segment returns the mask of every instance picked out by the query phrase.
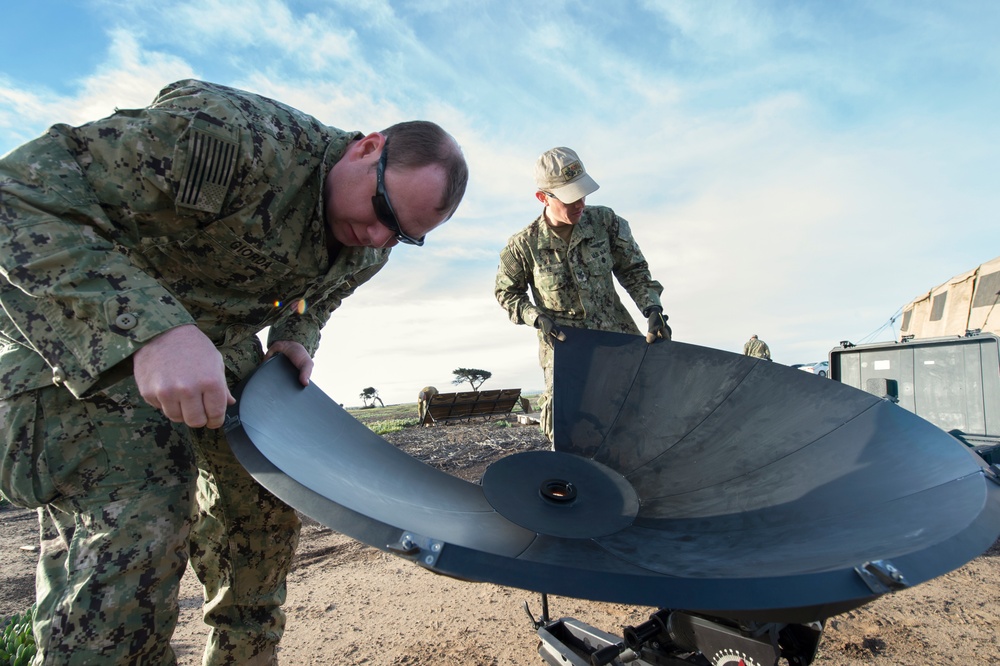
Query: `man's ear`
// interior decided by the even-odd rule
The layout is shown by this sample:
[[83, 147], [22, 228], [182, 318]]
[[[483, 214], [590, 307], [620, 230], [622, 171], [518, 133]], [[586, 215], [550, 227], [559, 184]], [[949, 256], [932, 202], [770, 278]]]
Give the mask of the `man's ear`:
[[535, 195], [538, 200], [539, 201], [544, 204], [546, 204], [546, 198], [547, 198], [545, 193], [541, 191], [536, 191]]
[[374, 132], [367, 135], [350, 146], [349, 151], [352, 157], [358, 159], [362, 159], [374, 154], [379, 157], [386, 140], [385, 136], [377, 132]]

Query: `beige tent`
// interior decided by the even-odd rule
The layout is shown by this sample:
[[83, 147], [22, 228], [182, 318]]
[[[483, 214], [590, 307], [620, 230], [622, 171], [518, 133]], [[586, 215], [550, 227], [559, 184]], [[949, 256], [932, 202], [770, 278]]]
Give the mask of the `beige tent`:
[[963, 336], [969, 331], [979, 329], [983, 332], [1000, 334], [1000, 306], [1000, 289], [1000, 256], [971, 270], [956, 276], [916, 298], [904, 307], [900, 336], [917, 339], [951, 336]]

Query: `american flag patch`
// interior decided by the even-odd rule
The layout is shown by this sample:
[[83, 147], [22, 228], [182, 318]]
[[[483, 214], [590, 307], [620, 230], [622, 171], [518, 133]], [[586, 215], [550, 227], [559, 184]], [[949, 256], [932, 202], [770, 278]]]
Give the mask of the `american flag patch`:
[[192, 130], [189, 158], [187, 170], [181, 184], [178, 200], [178, 205], [208, 212], [216, 212], [220, 211], [234, 171], [237, 151], [236, 144], [216, 137], [198, 130]]
[[506, 252], [501, 252], [500, 257], [500, 262], [508, 275], [517, 275], [522, 272], [522, 268], [510, 253]]

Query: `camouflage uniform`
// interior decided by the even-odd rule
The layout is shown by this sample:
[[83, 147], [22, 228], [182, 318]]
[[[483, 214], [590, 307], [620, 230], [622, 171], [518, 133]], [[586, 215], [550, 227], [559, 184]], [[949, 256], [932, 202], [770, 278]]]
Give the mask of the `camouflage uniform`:
[[232, 384], [248, 374], [264, 358], [257, 332], [270, 326], [269, 341], [298, 341], [312, 354], [331, 311], [387, 262], [389, 250], [343, 247], [331, 258], [322, 201], [325, 176], [359, 133], [343, 132], [272, 100], [211, 84], [187, 80], [166, 87], [148, 109], [122, 110], [107, 118], [78, 127], [58, 125], [0, 160], [0, 306], [0, 417], [7, 426], [0, 444], [0, 492], [21, 506], [38, 508], [42, 543], [37, 582], [36, 664], [174, 664], [169, 642], [177, 616], [178, 583], [188, 559], [205, 586], [205, 621], [212, 627], [204, 664], [271, 664], [284, 624], [285, 577], [298, 539], [299, 521], [293, 510], [255, 483], [233, 456], [221, 432], [172, 423], [140, 397], [131, 374], [130, 355], [155, 336], [179, 325], [196, 324], [220, 349]]
[[771, 357], [769, 348], [764, 341], [760, 340], [754, 336], [744, 345], [744, 355], [769, 360]]
[[[647, 262], [632, 236], [628, 223], [607, 207], [587, 206], [578, 222], [573, 226], [569, 242], [563, 241], [546, 223], [543, 215], [509, 239], [501, 254], [495, 285], [495, 296], [514, 323], [534, 326], [539, 313], [547, 315], [561, 326], [640, 334], [635, 322], [616, 294], [614, 277], [644, 313], [650, 306], [660, 306], [661, 284], [651, 278]], [[553, 347], [539, 330], [539, 360], [544, 373], [546, 389], [540, 399], [542, 431], [552, 440], [551, 403]]]
[[438, 388], [431, 386], [426, 386], [421, 389], [418, 394], [418, 415], [420, 424], [424, 425], [425, 421], [430, 422], [428, 418], [429, 414], [429, 407], [431, 399], [439, 393]]

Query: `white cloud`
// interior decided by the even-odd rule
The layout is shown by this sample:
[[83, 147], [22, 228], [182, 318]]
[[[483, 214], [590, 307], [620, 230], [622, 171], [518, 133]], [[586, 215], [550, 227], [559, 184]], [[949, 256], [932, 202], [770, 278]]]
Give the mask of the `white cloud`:
[[118, 29], [111, 32], [108, 56], [96, 72], [80, 82], [80, 92], [72, 102], [73, 113], [66, 120], [74, 125], [109, 115], [116, 108], [139, 108], [148, 105], [165, 84], [186, 78], [198, 77], [194, 68], [183, 59], [167, 53], [145, 50], [141, 44], [139, 36], [125, 29]]
[[170, 41], [178, 47], [207, 58], [234, 58], [235, 62], [254, 62], [254, 66], [268, 71], [273, 61], [287, 61], [307, 72], [317, 73], [326, 68], [341, 67], [346, 64], [356, 64], [358, 42], [354, 30], [337, 25], [326, 12], [294, 13], [287, 3], [276, 0], [261, 0], [249, 6], [247, 2], [238, 0], [202, 0], [198, 2], [139, 3], [130, 7], [129, 22], [157, 30], [157, 39]]
[[139, 36], [123, 28], [109, 32], [108, 53], [100, 65], [92, 74], [76, 82], [74, 95], [59, 95], [40, 81], [29, 88], [19, 88], [8, 78], [0, 77], [0, 128], [7, 136], [0, 136], [0, 146], [13, 147], [23, 141], [38, 135], [44, 128], [54, 123], [81, 124], [110, 115], [117, 108], [138, 108], [148, 105], [164, 85], [173, 81], [196, 76], [194, 68], [184, 60], [171, 54], [143, 49]]
[[375, 283], [365, 286], [334, 315], [323, 333], [323, 341], [317, 357], [314, 381], [339, 402], [356, 405], [356, 397], [365, 387], [375, 386], [384, 402], [412, 402], [421, 387], [430, 384], [442, 391], [459, 390], [446, 388], [454, 378], [452, 371], [460, 367], [480, 368], [494, 373], [486, 388], [517, 388], [539, 390], [545, 385], [537, 361], [537, 345], [534, 330], [524, 326], [514, 326], [490, 294], [458, 295], [438, 285], [417, 301], [391, 288], [392, 279], [383, 279], [376, 290]]
[[989, 28], [998, 10], [994, 3], [885, 2], [878, 5], [660, 2], [609, 8], [558, 1], [544, 9], [522, 0], [500, 3], [350, 1], [297, 4], [273, 0], [164, 3], [137, 0], [94, 5], [108, 10], [107, 57], [66, 95], [48, 80], [19, 88], [0, 70], [0, 146], [10, 148], [55, 122], [82, 122], [107, 115], [115, 107], [143, 106], [169, 81], [195, 75], [272, 96], [343, 129], [372, 131], [415, 116], [435, 120], [457, 137], [473, 171], [465, 202], [453, 220], [435, 232], [425, 249], [399, 248], [388, 268], [333, 315], [317, 370], [351, 404], [363, 387], [375, 385], [386, 400], [409, 400], [423, 384], [448, 382], [455, 366], [493, 370], [497, 386], [541, 387], [533, 330], [512, 325], [492, 297], [492, 283], [499, 251], [507, 238], [539, 214], [530, 170], [538, 153], [557, 144], [574, 146], [602, 187], [589, 201], [610, 206], [630, 221], [657, 278], [663, 283], [670, 322], [680, 339], [737, 351], [752, 332], [762, 335], [782, 362], [818, 361], [839, 339], [858, 338], [878, 328], [908, 299], [996, 254], [998, 142], [996, 123], [1000, 54]]
[[54, 98], [52, 94], [42, 89], [26, 89], [18, 87], [7, 77], [0, 77], [0, 154], [38, 135], [49, 120], [55, 117], [54, 109], [62, 109], [62, 101]]

